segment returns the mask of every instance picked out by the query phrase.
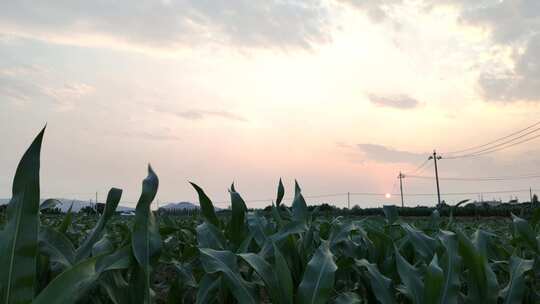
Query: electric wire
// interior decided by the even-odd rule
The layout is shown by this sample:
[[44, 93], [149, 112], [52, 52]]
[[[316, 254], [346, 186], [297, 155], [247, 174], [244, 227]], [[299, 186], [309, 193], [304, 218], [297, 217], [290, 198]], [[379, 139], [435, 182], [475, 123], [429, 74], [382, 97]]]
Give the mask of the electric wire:
[[486, 149], [486, 151], [478, 151], [475, 153], [461, 155], [446, 157], [443, 158], [445, 159], [455, 159], [473, 157], [477, 157], [482, 155], [489, 154], [495, 152], [515, 146], [521, 144], [525, 143], [540, 137], [540, 135], [535, 135], [535, 136], [513, 143], [494, 149]]
[[[486, 147], [493, 144], [511, 137], [515, 135], [517, 135], [534, 127], [540, 125], [540, 121], [537, 122], [523, 129], [517, 131], [505, 136], [496, 139], [484, 144], [471, 147], [464, 149], [453, 151], [447, 152], [444, 154], [456, 154], [473, 150]], [[539, 129], [534, 129], [537, 130]]]

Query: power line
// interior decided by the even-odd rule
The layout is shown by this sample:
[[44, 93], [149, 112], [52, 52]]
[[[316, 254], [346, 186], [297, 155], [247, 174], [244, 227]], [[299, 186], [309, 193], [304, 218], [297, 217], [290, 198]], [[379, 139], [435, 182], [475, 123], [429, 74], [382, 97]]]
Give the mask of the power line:
[[[463, 181], [499, 181], [512, 180], [527, 179], [531, 179], [540, 178], [540, 175], [525, 175], [521, 176], [503, 176], [471, 177], [439, 177], [440, 180]], [[412, 175], [406, 175], [405, 178], [428, 179], [432, 179], [435, 177], [430, 176]]]
[[475, 146], [465, 149], [448, 152], [444, 153], [447, 154], [455, 154], [469, 151], [474, 150], [485, 147], [516, 135], [528, 130], [536, 126], [540, 125], [540, 121], [539, 121], [523, 129], [517, 131], [505, 136], [496, 139], [484, 144]]
[[427, 159], [425, 160], [412, 171], [409, 173], [403, 173], [406, 174], [413, 174], [419, 172], [419, 170], [423, 169], [429, 162], [429, 159]]
[[498, 144], [490, 146], [490, 147], [476, 151], [470, 153], [462, 154], [464, 155], [452, 156], [455, 157], [462, 157], [475, 154], [480, 153], [491, 150], [495, 148], [496, 148], [510, 144], [515, 141], [519, 139], [523, 138], [536, 132], [540, 130], [540, 128], [536, 128], [536, 129], [520, 135], [520, 136], [512, 138], [512, 139], [504, 141]]
[[518, 142], [513, 143], [505, 146], [500, 147], [496, 149], [488, 150], [484, 152], [478, 151], [475, 153], [461, 155], [455, 156], [445, 157], [445, 159], [454, 159], [470, 157], [475, 157], [495, 152], [515, 146], [535, 139], [539, 137], [540, 137], [540, 135], [536, 135], [536, 136], [531, 137]]
[[[517, 190], [512, 190], [492, 191], [486, 191], [466, 192], [457, 192], [445, 193], [441, 193], [441, 195], [474, 195], [482, 193], [483, 194], [496, 194], [509, 193], [524, 192], [535, 191], [539, 191], [539, 189], [515, 189]], [[430, 193], [411, 193], [404, 196], [436, 196], [436, 194]]]

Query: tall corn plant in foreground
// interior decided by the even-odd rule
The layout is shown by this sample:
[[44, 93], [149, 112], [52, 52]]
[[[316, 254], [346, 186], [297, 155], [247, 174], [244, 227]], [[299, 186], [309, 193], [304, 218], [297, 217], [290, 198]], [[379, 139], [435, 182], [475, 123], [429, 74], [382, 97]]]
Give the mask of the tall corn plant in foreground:
[[[122, 190], [114, 188], [109, 191], [104, 212], [91, 232], [77, 249], [65, 234], [72, 220], [71, 208], [58, 228], [40, 225], [39, 210], [50, 207], [56, 203], [52, 200], [45, 200], [40, 209], [39, 200], [40, 196], [39, 185], [40, 151], [45, 129], [43, 129], [32, 143], [18, 165], [13, 184], [13, 195], [7, 209], [7, 222], [0, 235], [0, 303], [6, 304], [19, 303], [74, 303], [83, 297], [90, 298], [87, 292], [111, 277], [117, 278], [116, 282], [129, 279], [131, 287], [128, 294], [132, 295], [131, 302], [150, 303], [152, 294], [150, 280], [151, 265], [157, 260], [161, 244], [156, 222], [149, 206], [156, 194], [158, 185], [158, 178], [149, 166], [149, 176], [143, 181], [143, 190], [137, 206], [135, 220], [131, 237], [132, 246], [127, 245], [115, 249], [105, 234], [106, 225], [113, 215], [121, 198]], [[109, 299], [114, 302], [118, 302], [114, 292], [109, 292]], [[53, 278], [44, 282], [38, 281], [41, 276]]]

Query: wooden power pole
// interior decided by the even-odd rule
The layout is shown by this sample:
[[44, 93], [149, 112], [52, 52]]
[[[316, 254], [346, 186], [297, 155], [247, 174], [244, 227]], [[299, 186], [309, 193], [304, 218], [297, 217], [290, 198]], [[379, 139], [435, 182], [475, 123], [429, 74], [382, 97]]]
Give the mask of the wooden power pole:
[[440, 192], [439, 181], [438, 173], [437, 160], [439, 160], [443, 157], [437, 155], [436, 151], [434, 149], [433, 154], [433, 155], [428, 158], [434, 160], [434, 164], [436, 181], [437, 193], [438, 203], [437, 208], [439, 208], [441, 204]]
[[402, 179], [406, 176], [404, 176], [401, 171], [398, 176], [400, 183], [400, 189], [401, 201], [401, 205], [402, 209], [404, 207], [404, 203], [403, 190]]

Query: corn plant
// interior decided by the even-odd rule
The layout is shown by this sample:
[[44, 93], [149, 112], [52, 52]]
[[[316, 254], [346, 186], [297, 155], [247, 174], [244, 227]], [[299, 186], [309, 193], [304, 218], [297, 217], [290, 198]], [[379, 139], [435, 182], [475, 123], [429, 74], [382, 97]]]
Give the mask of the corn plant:
[[[105, 231], [107, 223], [112, 217], [121, 198], [122, 190], [113, 188], [109, 191], [104, 212], [89, 234], [83, 237], [83, 241], [76, 247], [69, 238], [67, 232], [73, 217], [70, 210], [57, 228], [41, 225], [39, 215], [40, 210], [50, 208], [57, 203], [53, 200], [45, 200], [40, 207], [39, 200], [40, 196], [39, 175], [41, 146], [45, 129], [43, 129], [29, 147], [18, 165], [13, 183], [13, 196], [7, 208], [7, 221], [4, 228], [0, 233], [0, 263], [1, 267], [0, 294], [0, 303], [73, 303], [90, 299], [89, 291], [101, 285], [109, 286], [105, 282], [112, 277], [118, 282], [129, 279], [128, 294], [132, 296], [131, 302], [144, 303], [152, 303], [152, 293], [150, 281], [151, 268], [159, 256], [161, 241], [154, 216], [150, 211], [150, 204], [156, 195], [158, 184], [158, 178], [149, 166], [149, 176], [143, 182], [143, 190], [138, 204], [131, 234], [125, 240], [132, 243], [115, 248]], [[116, 302], [115, 293], [110, 290], [109, 301]]]

